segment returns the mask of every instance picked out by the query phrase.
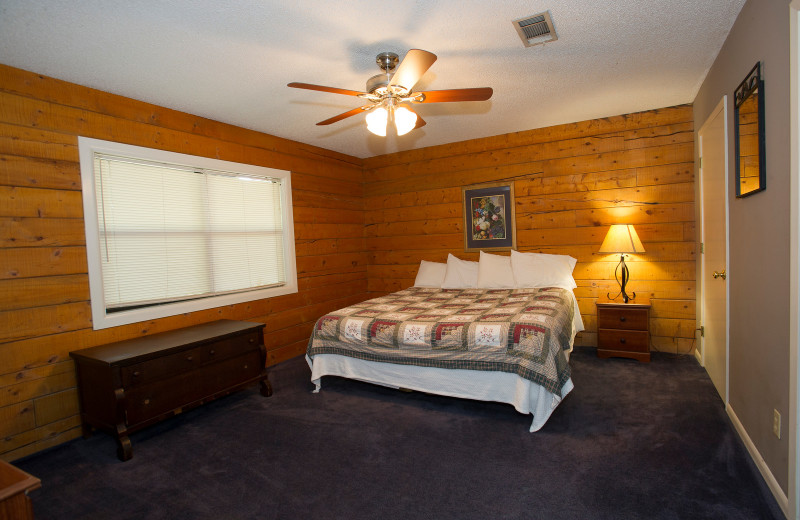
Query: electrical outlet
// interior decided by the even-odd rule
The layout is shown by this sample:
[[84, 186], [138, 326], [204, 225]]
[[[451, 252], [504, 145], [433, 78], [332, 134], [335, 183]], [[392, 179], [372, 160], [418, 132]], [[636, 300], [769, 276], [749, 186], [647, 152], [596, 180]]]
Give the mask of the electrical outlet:
[[780, 436], [781, 428], [781, 416], [777, 409], [773, 409], [773, 432], [776, 437], [780, 440], [781, 434]]

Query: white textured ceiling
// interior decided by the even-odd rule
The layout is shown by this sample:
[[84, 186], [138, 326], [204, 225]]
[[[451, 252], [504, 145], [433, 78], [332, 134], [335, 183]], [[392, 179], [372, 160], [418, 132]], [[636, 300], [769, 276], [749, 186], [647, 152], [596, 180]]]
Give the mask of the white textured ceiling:
[[[692, 102], [745, 0], [417, 0], [413, 1], [355, 0], [0, 0], [0, 63], [232, 124], [362, 157]], [[367, 132], [362, 114], [323, 128], [315, 123], [361, 105], [359, 98], [285, 87], [292, 80], [362, 91], [368, 78], [380, 72], [374, 60], [378, 52], [393, 51], [402, 57], [409, 48], [425, 49], [439, 57], [414, 90], [432, 90], [491, 86], [495, 91], [490, 101], [415, 105], [428, 125], [401, 137], [379, 138]], [[551, 13], [559, 40], [525, 49], [510, 21], [547, 10]]]

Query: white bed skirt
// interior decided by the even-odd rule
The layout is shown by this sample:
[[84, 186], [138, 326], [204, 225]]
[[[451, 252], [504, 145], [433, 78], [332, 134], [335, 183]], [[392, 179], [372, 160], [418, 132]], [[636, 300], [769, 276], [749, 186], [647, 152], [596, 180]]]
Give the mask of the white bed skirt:
[[524, 414], [534, 414], [530, 432], [537, 431], [543, 426], [559, 403], [574, 388], [571, 379], [566, 382], [560, 395], [553, 394], [538, 385], [511, 373], [413, 366], [369, 361], [332, 354], [322, 354], [314, 357], [313, 361], [306, 355], [306, 359], [312, 371], [311, 381], [316, 385], [315, 393], [321, 389], [321, 378], [326, 375], [338, 376], [395, 388], [404, 388], [434, 394], [485, 401], [495, 401], [513, 405], [516, 410]]

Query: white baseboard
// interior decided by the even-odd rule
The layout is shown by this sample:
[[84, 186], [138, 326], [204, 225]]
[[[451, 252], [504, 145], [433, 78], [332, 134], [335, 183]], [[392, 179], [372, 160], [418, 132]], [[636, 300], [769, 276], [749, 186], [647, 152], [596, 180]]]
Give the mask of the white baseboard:
[[789, 519], [789, 507], [787, 495], [783, 491], [772, 473], [747, 433], [744, 427], [739, 420], [731, 406], [727, 403], [726, 410], [737, 432], [744, 443], [752, 459], [756, 465], [785, 516]]

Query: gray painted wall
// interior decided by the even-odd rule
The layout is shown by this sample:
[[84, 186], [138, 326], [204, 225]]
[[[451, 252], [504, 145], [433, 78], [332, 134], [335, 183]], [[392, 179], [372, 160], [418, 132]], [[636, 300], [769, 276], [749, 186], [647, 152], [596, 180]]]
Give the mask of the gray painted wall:
[[[729, 244], [728, 287], [730, 302], [729, 343], [729, 403], [784, 492], [788, 494], [788, 437], [790, 374], [789, 370], [790, 182], [790, 122], [789, 105], [790, 35], [789, 0], [747, 0], [694, 102], [695, 143], [698, 131], [724, 95], [728, 95], [729, 175]], [[765, 85], [766, 129], [766, 191], [741, 199], [734, 198], [733, 92], [757, 61], [761, 61]], [[772, 433], [773, 408], [782, 415], [782, 439], [777, 439]]]

